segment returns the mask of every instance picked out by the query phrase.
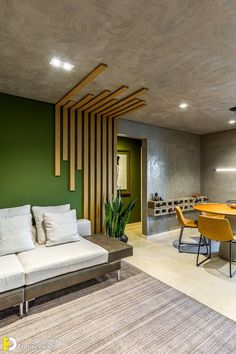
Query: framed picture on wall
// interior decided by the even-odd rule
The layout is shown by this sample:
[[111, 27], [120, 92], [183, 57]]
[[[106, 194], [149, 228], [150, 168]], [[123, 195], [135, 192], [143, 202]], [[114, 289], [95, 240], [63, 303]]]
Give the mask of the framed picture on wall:
[[120, 188], [122, 196], [127, 197], [131, 196], [130, 187], [130, 152], [128, 151], [124, 151], [118, 150], [117, 155], [117, 187], [118, 191]]

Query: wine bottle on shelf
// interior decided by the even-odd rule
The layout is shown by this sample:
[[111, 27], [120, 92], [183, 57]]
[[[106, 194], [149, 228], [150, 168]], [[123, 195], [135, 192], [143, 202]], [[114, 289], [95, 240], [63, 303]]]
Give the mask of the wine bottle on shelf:
[[174, 204], [177, 205], [179, 204], [179, 201], [174, 201]]
[[159, 201], [160, 199], [159, 195], [157, 194], [159, 193], [155, 193], [155, 201]]

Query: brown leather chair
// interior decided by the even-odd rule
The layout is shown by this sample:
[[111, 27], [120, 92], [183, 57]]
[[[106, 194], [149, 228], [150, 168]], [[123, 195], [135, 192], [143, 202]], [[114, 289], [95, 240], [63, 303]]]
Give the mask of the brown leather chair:
[[181, 246], [184, 245], [198, 246], [198, 244], [196, 243], [192, 243], [182, 242], [183, 232], [185, 228], [188, 228], [197, 229], [198, 227], [197, 221], [187, 218], [185, 218], [180, 207], [178, 206], [175, 208], [176, 212], [176, 216], [179, 224], [181, 228], [179, 238], [179, 242], [178, 249], [180, 253], [183, 253], [182, 249], [181, 251]]
[[[197, 256], [196, 265], [199, 266], [211, 258], [211, 241], [213, 240], [223, 242], [229, 242], [229, 274], [231, 278], [236, 272], [232, 273], [232, 243], [236, 243], [236, 239], [233, 233], [229, 222], [227, 219], [220, 217], [219, 219], [216, 215], [215, 217], [210, 216], [206, 216], [200, 215], [198, 221], [198, 229], [201, 235], [200, 237]], [[199, 262], [200, 247], [202, 242], [204, 239], [207, 249], [207, 257], [203, 261]], [[209, 247], [206, 241], [206, 237], [209, 241]]]

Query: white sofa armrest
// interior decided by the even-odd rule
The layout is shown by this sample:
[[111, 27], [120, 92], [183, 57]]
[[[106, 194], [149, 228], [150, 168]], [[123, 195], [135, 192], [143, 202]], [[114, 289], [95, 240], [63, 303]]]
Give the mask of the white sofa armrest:
[[91, 224], [90, 220], [86, 219], [78, 219], [77, 222], [77, 229], [80, 236], [87, 236], [91, 235]]

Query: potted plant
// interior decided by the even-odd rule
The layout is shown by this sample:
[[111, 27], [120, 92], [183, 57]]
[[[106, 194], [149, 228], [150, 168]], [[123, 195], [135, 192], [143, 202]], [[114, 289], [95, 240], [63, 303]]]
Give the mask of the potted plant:
[[135, 206], [136, 200], [132, 201], [125, 207], [124, 206], [122, 201], [120, 189], [117, 196], [118, 197], [112, 197], [112, 201], [107, 201], [105, 205], [105, 223], [106, 235], [117, 238], [126, 243], [127, 243], [128, 239], [128, 238], [125, 234], [125, 228], [129, 220], [131, 212]]

